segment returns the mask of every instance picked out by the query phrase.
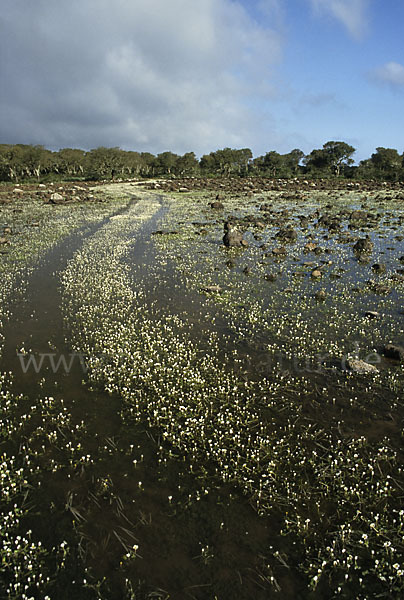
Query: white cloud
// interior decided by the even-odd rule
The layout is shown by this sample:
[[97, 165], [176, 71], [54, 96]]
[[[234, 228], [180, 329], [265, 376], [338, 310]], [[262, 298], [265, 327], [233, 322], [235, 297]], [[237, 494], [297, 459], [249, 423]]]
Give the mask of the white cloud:
[[391, 61], [375, 69], [371, 74], [371, 78], [377, 82], [389, 85], [395, 88], [404, 87], [404, 67], [402, 64], [392, 61]]
[[62, 4], [51, 0], [37, 0], [33, 3], [22, 0], [3, 0], [0, 22], [0, 51], [3, 86], [0, 92], [0, 108], [2, 112], [1, 139], [7, 142], [41, 143], [54, 147], [72, 146], [91, 147], [99, 145], [127, 147], [154, 152], [169, 149], [179, 152], [194, 150], [199, 153], [224, 145], [253, 144], [252, 136], [261, 130], [258, 119], [248, 102], [251, 97], [271, 94], [271, 71], [281, 58], [283, 41], [279, 34], [253, 20], [240, 3], [229, 0], [90, 0], [71, 0]]
[[309, 0], [316, 14], [327, 14], [337, 19], [347, 30], [352, 37], [358, 39], [362, 38], [368, 27], [368, 11], [370, 0]]

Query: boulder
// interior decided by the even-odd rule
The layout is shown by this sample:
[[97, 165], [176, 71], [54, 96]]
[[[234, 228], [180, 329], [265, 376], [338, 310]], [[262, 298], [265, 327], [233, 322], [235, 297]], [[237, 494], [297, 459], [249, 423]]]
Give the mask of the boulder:
[[358, 359], [352, 359], [354, 358], [346, 360], [346, 366], [347, 370], [357, 374], [375, 374], [379, 372], [375, 366], [365, 362], [365, 361]]
[[60, 194], [56, 192], [51, 195], [50, 200], [52, 203], [56, 203], [61, 202], [64, 200], [64, 197]]
[[227, 221], [224, 226], [225, 233], [223, 237], [223, 242], [226, 247], [243, 246], [248, 244], [243, 238], [243, 234], [235, 228]]

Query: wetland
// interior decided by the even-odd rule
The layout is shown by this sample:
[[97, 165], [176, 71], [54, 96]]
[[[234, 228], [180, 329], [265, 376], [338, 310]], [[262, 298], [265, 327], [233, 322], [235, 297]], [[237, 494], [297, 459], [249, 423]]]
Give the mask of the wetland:
[[195, 599], [199, 600], [258, 599], [402, 598], [404, 590], [404, 369], [404, 189], [401, 184], [325, 183], [238, 178], [98, 184], [30, 185], [0, 188], [0, 268], [1, 404], [0, 597], [10, 599]]

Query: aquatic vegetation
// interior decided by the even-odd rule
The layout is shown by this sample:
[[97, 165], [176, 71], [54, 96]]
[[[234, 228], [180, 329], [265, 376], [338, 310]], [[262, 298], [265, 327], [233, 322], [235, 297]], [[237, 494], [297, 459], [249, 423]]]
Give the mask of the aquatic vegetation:
[[[267, 550], [264, 577], [275, 590], [280, 588], [274, 573], [276, 563], [292, 564], [307, 577], [307, 590], [326, 590], [329, 597], [367, 598], [370, 591], [398, 598], [403, 591], [404, 557], [401, 504], [402, 482], [402, 452], [398, 427], [372, 437], [372, 420], [381, 421], [388, 410], [394, 423], [401, 421], [403, 377], [400, 367], [364, 379], [335, 369], [324, 369], [322, 363], [359, 351], [370, 354], [386, 336], [396, 339], [404, 333], [398, 319], [387, 319], [377, 327], [357, 312], [362, 304], [350, 287], [366, 284], [362, 266], [352, 260], [352, 249], [342, 243], [335, 253], [333, 238], [322, 239], [322, 245], [332, 253], [333, 264], [323, 263], [327, 277], [327, 299], [319, 306], [312, 297], [317, 288], [302, 260], [305, 242], [300, 236], [289, 250], [286, 264], [270, 263], [281, 271], [279, 287], [262, 278], [268, 266], [260, 244], [272, 245], [276, 226], [262, 232], [259, 246], [249, 233], [249, 251], [225, 250], [221, 247], [222, 224], [207, 215], [206, 198], [166, 200], [170, 210], [162, 212], [158, 229], [177, 233], [145, 237], [142, 259], [136, 263], [136, 235], [151, 216], [158, 213], [159, 201], [146, 195], [127, 213], [107, 223], [82, 245], [63, 274], [64, 311], [73, 349], [87, 356], [90, 381], [120, 395], [124, 402], [123, 417], [127, 423], [141, 422], [157, 433], [161, 462], [174, 457], [185, 460], [201, 485], [194, 495], [186, 496], [178, 483], [178, 494], [169, 496], [168, 503], [189, 508], [223, 484], [230, 484], [243, 491], [263, 520], [276, 517], [289, 550]], [[278, 353], [280, 359], [298, 359], [293, 370], [290, 363], [267, 362], [263, 377], [247, 371], [245, 353], [240, 352], [241, 342], [247, 342], [252, 360], [258, 341], [261, 345], [260, 359]], [[191, 319], [201, 293], [209, 286], [219, 286], [219, 291], [204, 295], [205, 317], [204, 330]], [[252, 207], [230, 198], [224, 202], [226, 210], [244, 220]], [[402, 283], [398, 282], [394, 297], [383, 301], [384, 314], [394, 314], [402, 298]], [[307, 215], [323, 200], [309, 197], [297, 210]], [[207, 235], [195, 235], [194, 221], [203, 219]], [[199, 557], [208, 564], [211, 559], [211, 547], [203, 546]], [[328, 278], [330, 271], [338, 274], [349, 266], [349, 275], [341, 280]], [[270, 199], [279, 212], [290, 205], [275, 197]], [[234, 271], [224, 263], [231, 258], [239, 263]], [[250, 265], [255, 273], [247, 278], [242, 269]], [[377, 311], [376, 297], [370, 294], [367, 299]], [[358, 200], [354, 194], [348, 201], [353, 207]], [[222, 328], [214, 327], [221, 318]]]

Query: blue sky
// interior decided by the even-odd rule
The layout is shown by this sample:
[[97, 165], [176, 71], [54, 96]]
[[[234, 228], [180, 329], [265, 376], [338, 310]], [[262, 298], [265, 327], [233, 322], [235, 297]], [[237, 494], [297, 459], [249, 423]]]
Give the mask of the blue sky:
[[399, 0], [181, 0], [72, 0], [63, 4], [53, 0], [3, 0], [0, 18], [0, 111], [0, 143], [39, 143], [51, 148], [113, 146], [157, 153], [169, 149], [180, 154], [193, 149], [198, 155], [226, 146], [251, 148], [256, 156], [272, 149], [283, 153], [299, 147], [306, 153], [330, 140], [345, 140], [357, 148], [356, 161], [370, 156], [377, 146], [393, 147], [404, 152], [404, 44], [403, 40], [404, 2]]

